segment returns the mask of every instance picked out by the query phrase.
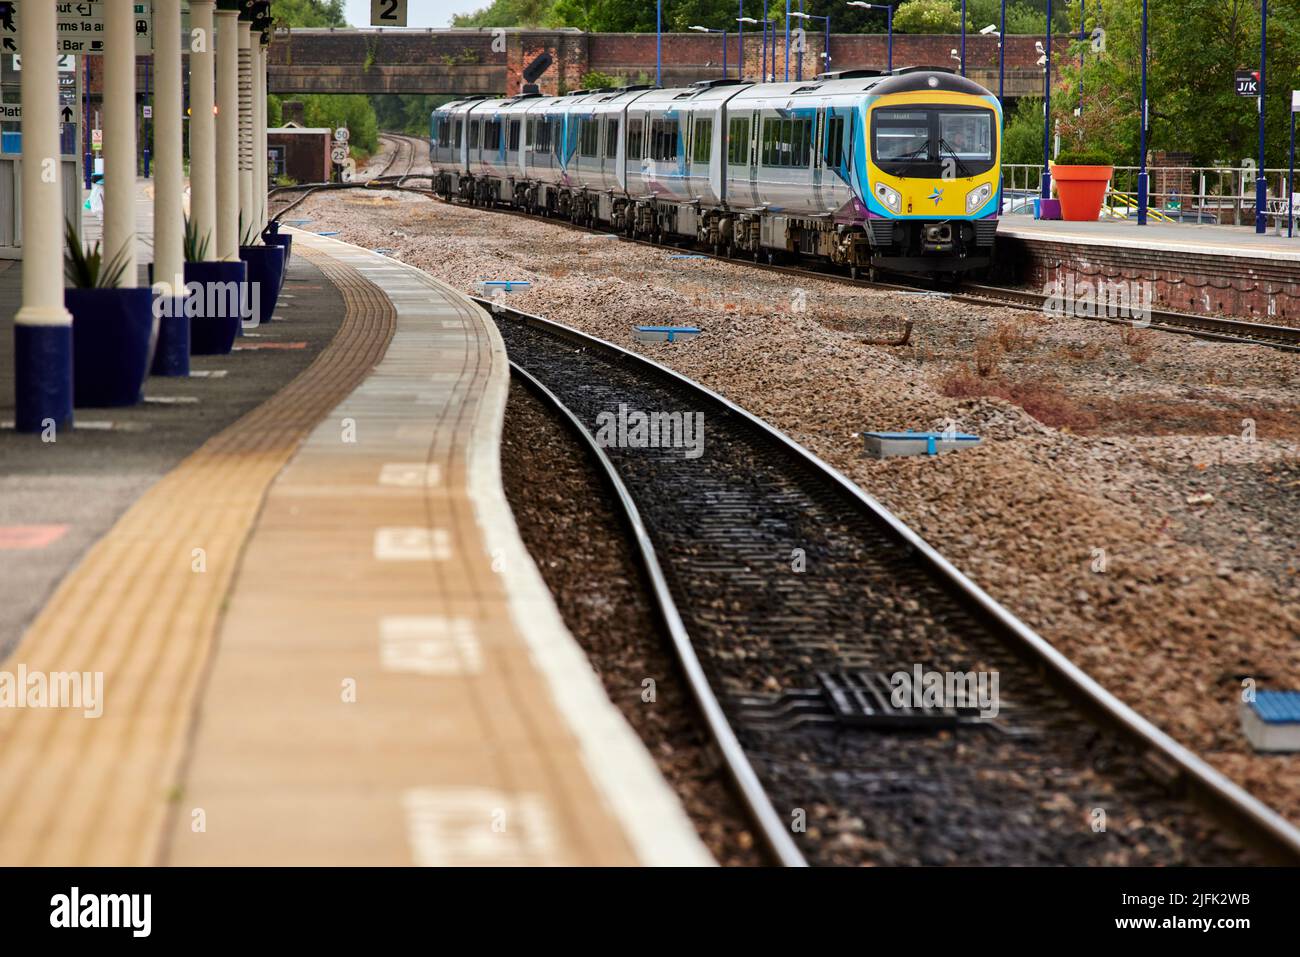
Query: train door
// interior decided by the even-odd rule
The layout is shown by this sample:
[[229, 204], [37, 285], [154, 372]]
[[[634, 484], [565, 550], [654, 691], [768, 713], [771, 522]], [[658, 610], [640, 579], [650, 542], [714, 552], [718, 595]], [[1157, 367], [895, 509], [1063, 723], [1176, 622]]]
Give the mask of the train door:
[[686, 194], [692, 199], [711, 200], [709, 168], [712, 151], [714, 121], [712, 115], [700, 110], [690, 112], [690, 140], [688, 146], [686, 169], [688, 174]]

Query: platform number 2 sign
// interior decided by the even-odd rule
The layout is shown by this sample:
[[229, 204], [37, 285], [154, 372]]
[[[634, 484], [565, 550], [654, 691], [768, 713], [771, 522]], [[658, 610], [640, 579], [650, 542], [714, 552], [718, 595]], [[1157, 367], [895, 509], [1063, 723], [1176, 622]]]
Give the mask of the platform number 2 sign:
[[371, 0], [371, 26], [407, 27], [407, 0]]

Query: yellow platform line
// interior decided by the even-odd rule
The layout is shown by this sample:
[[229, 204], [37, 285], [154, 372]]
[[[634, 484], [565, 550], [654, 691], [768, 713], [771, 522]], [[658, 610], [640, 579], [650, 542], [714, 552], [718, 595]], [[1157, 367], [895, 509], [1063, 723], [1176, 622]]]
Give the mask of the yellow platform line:
[[[339, 332], [313, 363], [280, 392], [208, 441], [138, 499], [63, 581], [3, 667], [10, 672], [103, 672], [103, 716], [89, 719], [78, 710], [0, 708], [0, 865], [129, 865], [155, 863], [223, 604], [267, 488], [312, 428], [365, 377], [386, 351], [396, 320], [391, 304], [352, 283], [337, 283], [347, 308]], [[328, 258], [303, 248], [333, 282], [340, 271]], [[196, 549], [202, 549], [203, 569], [195, 571]]]

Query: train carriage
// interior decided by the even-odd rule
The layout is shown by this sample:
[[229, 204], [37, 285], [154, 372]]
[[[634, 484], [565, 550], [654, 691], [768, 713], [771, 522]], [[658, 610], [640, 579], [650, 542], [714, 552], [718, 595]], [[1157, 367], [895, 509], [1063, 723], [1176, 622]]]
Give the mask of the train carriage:
[[[797, 83], [756, 84], [734, 80], [704, 81], [682, 89], [633, 88], [576, 92], [567, 96], [457, 101], [433, 114], [431, 151], [437, 189], [448, 197], [455, 177], [458, 196], [480, 202], [503, 202], [661, 240], [692, 240], [717, 250], [760, 257], [815, 256], [849, 268], [952, 275], [986, 266], [991, 261], [1000, 200], [1000, 104], [978, 84], [944, 70], [923, 68], [894, 71], [844, 71]], [[466, 147], [456, 150], [456, 122], [465, 121]]]

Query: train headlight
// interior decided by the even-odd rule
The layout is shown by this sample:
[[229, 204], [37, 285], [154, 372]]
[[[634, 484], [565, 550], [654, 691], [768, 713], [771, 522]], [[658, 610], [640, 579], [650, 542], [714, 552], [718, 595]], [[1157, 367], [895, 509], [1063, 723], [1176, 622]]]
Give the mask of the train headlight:
[[878, 183], [875, 187], [875, 196], [885, 207], [896, 213], [901, 213], [901, 199], [900, 195], [897, 191], [882, 183]]
[[985, 183], [970, 191], [966, 197], [966, 213], [972, 213], [979, 208], [991, 197], [992, 187], [992, 183]]

